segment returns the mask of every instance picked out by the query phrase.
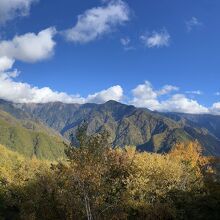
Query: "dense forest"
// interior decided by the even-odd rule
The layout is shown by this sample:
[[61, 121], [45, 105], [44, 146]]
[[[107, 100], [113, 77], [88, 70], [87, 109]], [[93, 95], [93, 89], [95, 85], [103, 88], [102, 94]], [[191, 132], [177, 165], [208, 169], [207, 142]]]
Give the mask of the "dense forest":
[[134, 147], [114, 148], [108, 142], [108, 134], [104, 132], [92, 135], [87, 135], [85, 126], [81, 126], [77, 131], [75, 144], [66, 147], [66, 160], [58, 161], [45, 161], [34, 158], [28, 159], [2, 146], [0, 148], [0, 219], [49, 220], [62, 219], [66, 220], [83, 219], [152, 219], [219, 219], [220, 213], [220, 185], [218, 173], [218, 162], [216, 158], [202, 156], [201, 148], [197, 142], [193, 142], [186, 144], [178, 144], [169, 154], [157, 154], [137, 151]]

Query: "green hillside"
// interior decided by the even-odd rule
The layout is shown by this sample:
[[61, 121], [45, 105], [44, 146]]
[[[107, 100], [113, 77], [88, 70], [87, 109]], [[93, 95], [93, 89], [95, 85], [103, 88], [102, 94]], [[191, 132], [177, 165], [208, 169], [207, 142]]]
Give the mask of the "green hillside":
[[14, 117], [8, 113], [4, 112], [5, 111], [0, 110], [0, 144], [4, 145], [8, 148], [12, 150], [20, 153], [28, 157], [36, 156], [37, 158], [44, 159], [49, 159], [53, 160], [64, 156], [64, 148], [63, 139], [53, 131], [50, 129], [42, 125], [44, 124], [34, 122], [28, 119], [24, 120], [19, 120]]

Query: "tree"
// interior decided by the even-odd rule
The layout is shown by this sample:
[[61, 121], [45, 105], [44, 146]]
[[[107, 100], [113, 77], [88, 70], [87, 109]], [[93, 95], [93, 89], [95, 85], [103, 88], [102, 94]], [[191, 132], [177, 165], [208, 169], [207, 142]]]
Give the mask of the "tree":
[[67, 152], [67, 155], [72, 173], [71, 177], [72, 185], [75, 185], [76, 190], [82, 199], [86, 215], [88, 220], [98, 218], [102, 218], [106, 215], [115, 215], [114, 211], [117, 207], [117, 215], [124, 215], [119, 213], [119, 207], [123, 204], [122, 200], [126, 189], [127, 178], [129, 175], [129, 165], [133, 158], [129, 158], [125, 150], [119, 149], [120, 148], [113, 149], [109, 141], [109, 137], [108, 133], [104, 131], [98, 134], [94, 134], [89, 136], [86, 133], [87, 127], [84, 123], [78, 130], [76, 134], [77, 146], [73, 146], [71, 145]]

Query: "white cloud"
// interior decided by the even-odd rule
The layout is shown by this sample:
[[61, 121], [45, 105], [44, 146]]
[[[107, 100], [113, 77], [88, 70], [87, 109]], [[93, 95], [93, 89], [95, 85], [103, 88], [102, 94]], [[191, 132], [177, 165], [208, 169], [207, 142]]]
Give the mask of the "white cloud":
[[129, 8], [127, 4], [121, 0], [112, 0], [106, 5], [90, 9], [86, 11], [82, 14], [78, 16], [78, 19], [76, 24], [74, 27], [63, 32], [67, 40], [78, 43], [86, 43], [94, 40], [102, 36], [107, 33], [112, 32], [118, 25], [122, 25], [125, 22], [129, 20]]
[[186, 91], [187, 94], [198, 95], [202, 95], [204, 93], [202, 91], [198, 90], [195, 90], [191, 91]]
[[30, 8], [32, 3], [38, 1], [36, 0], [0, 0], [0, 25], [5, 23], [5, 22], [13, 19], [18, 16], [25, 16], [29, 14]]
[[160, 32], [154, 31], [150, 34], [141, 35], [140, 38], [142, 42], [143, 42], [146, 47], [151, 48], [158, 47], [156, 48], [164, 47], [168, 47], [170, 42], [170, 35], [166, 29], [162, 29]]
[[103, 103], [110, 100], [121, 101], [123, 97], [123, 90], [121, 86], [117, 85], [115, 86], [108, 88], [110, 89], [103, 90], [100, 92], [90, 95], [86, 98], [86, 102], [99, 103]]
[[135, 89], [132, 90], [133, 98], [130, 102], [132, 104], [133, 104], [138, 107], [145, 107], [150, 109], [151, 110], [159, 110], [160, 106], [160, 101], [159, 103], [158, 97], [163, 95], [168, 94], [173, 91], [177, 91], [178, 89], [178, 87], [170, 85], [165, 85], [162, 89], [158, 90], [154, 90], [153, 87], [149, 81], [145, 81], [145, 83], [143, 84], [138, 85]]
[[41, 31], [37, 34], [33, 33], [28, 33], [20, 36], [16, 36], [10, 41], [0, 41], [0, 56], [6, 56], [11, 59], [19, 60], [27, 62], [34, 62], [42, 60], [48, 58], [53, 55], [54, 49], [54, 48], [56, 44], [53, 38], [56, 33], [56, 29], [51, 27], [51, 28], [46, 29]]
[[6, 79], [10, 77], [10, 78], [14, 78], [18, 76], [19, 74], [19, 73], [16, 69], [12, 71], [7, 72], [8, 69], [9, 71], [12, 67], [15, 61], [11, 59], [7, 58], [9, 57], [3, 56], [5, 57], [0, 57], [0, 76], [2, 79]]
[[214, 103], [210, 110], [212, 114], [220, 115], [220, 102], [215, 102], [217, 103]]
[[2, 57], [0, 57], [0, 73], [1, 73], [9, 69], [11, 69], [14, 63], [14, 60], [7, 58], [9, 57], [4, 56]]
[[75, 102], [78, 103], [83, 103], [84, 99], [78, 96], [72, 96], [65, 93], [54, 91], [47, 87], [42, 88], [34, 87], [26, 83], [18, 82], [14, 81], [13, 79], [9, 74], [7, 78], [5, 74], [0, 74], [0, 97], [1, 99], [5, 99], [13, 102], [24, 103], [31, 102], [42, 103], [58, 101], [69, 103]]
[[42, 103], [60, 101], [66, 103], [73, 103], [71, 102], [79, 103], [83, 103], [83, 101], [81, 97], [68, 95], [65, 93], [61, 93], [54, 91], [47, 87], [42, 88], [34, 87], [26, 83], [16, 82], [9, 78], [7, 79], [0, 79], [1, 84], [0, 87], [0, 98], [15, 102], [22, 103], [34, 102], [35, 103]]
[[82, 97], [79, 95], [70, 95], [66, 93], [54, 91], [48, 87], [39, 88], [30, 85], [26, 83], [18, 82], [14, 81], [11, 77], [7, 77], [0, 75], [0, 98], [19, 103], [26, 103], [30, 102], [37, 103], [41, 103], [54, 102], [59, 101], [65, 103], [77, 103], [81, 104], [89, 102], [96, 103], [103, 103], [110, 100], [120, 101], [123, 95], [121, 87], [118, 86], [112, 87], [104, 91], [90, 95], [86, 98]]
[[158, 96], [159, 95], [162, 95], [169, 94], [169, 93], [174, 91], [178, 91], [180, 89], [176, 86], [168, 85], [167, 85], [163, 86], [163, 88], [161, 90], [157, 91]]
[[[99, 104], [104, 103], [109, 100], [122, 101], [124, 96], [122, 87], [118, 85], [114, 86], [102, 91], [91, 94], [86, 97], [83, 97], [79, 95], [70, 95], [66, 93], [62, 92], [55, 91], [48, 87], [39, 88], [31, 85], [27, 83], [19, 82], [15, 79], [18, 73], [18, 70], [10, 70], [13, 64], [13, 60], [7, 59], [5, 56], [0, 59], [0, 99], [3, 99], [18, 103], [27, 103], [31, 102], [36, 103], [43, 103], [59, 101], [65, 103], [77, 103], [82, 104], [90, 102], [91, 103], [97, 103]], [[211, 109], [201, 105], [195, 100], [187, 98], [184, 94], [176, 94], [172, 95], [167, 99], [161, 101], [160, 98], [165, 95], [178, 90], [178, 87], [169, 85], [166, 85], [159, 90], [154, 90], [153, 86], [147, 81], [143, 84], [139, 85], [134, 89], [132, 91], [133, 99], [129, 101], [129, 104], [133, 104], [137, 107], [144, 107], [153, 110], [163, 112], [177, 112], [192, 113], [196, 114], [203, 113], [220, 114], [220, 103], [214, 103]]]
[[132, 104], [138, 107], [144, 107], [153, 110], [164, 112], [175, 112], [196, 113], [208, 113], [208, 108], [205, 107], [201, 105], [195, 100], [189, 99], [185, 96], [182, 94], [175, 94], [166, 100], [160, 101], [160, 96], [167, 94], [168, 94], [173, 91], [177, 91], [179, 87], [168, 85], [164, 86], [162, 89], [158, 90], [154, 90], [153, 86], [147, 81], [143, 84], [139, 85], [134, 89], [132, 90], [133, 98], [130, 102]]
[[188, 32], [190, 32], [194, 29], [193, 28], [197, 27], [201, 27], [203, 25], [196, 17], [192, 17], [189, 21], [186, 21], [186, 27]]
[[99, 103], [103, 103], [109, 100], [121, 101], [123, 97], [123, 89], [119, 86], [114, 86], [102, 91], [98, 92], [94, 94], [88, 95], [88, 97], [82, 97], [79, 95], [70, 95], [66, 93], [54, 91], [48, 87], [39, 88], [34, 86], [32, 86], [27, 83], [18, 82], [14, 79], [18, 74], [17, 70], [11, 70], [13, 63], [13, 61], [3, 56], [0, 60], [0, 99], [4, 99], [10, 101], [20, 103], [26, 103], [30, 102], [39, 103], [53, 102], [58, 101], [66, 103], [78, 103], [82, 104], [88, 102]]
[[220, 96], [220, 92], [216, 92], [215, 94], [216, 96]]
[[157, 94], [155, 90], [154, 92], [152, 85], [150, 84], [151, 83], [147, 81], [143, 84], [138, 85], [135, 89], [132, 90], [133, 97], [134, 97], [130, 104], [132, 104], [138, 107], [146, 107], [151, 109], [153, 111], [152, 106], [156, 106], [160, 103], [157, 100]]
[[120, 41], [121, 45], [122, 45], [124, 50], [126, 51], [135, 50], [136, 48], [135, 47], [131, 45], [131, 39], [128, 37], [123, 37], [125, 38], [121, 38]]
[[128, 37], [124, 37], [126, 38], [121, 38], [120, 41], [123, 46], [128, 46], [130, 43], [130, 38]]
[[160, 102], [160, 105], [158, 109], [155, 109], [159, 111], [170, 112], [180, 112], [197, 114], [202, 113], [209, 113], [209, 109], [201, 105], [195, 100], [187, 98], [185, 95], [181, 94], [174, 94], [170, 99]]
[[135, 89], [132, 90], [132, 94], [136, 97], [140, 99], [155, 99], [159, 97], [160, 96], [168, 94], [174, 91], [180, 90], [179, 89], [179, 88], [175, 86], [171, 85], [167, 85], [163, 86], [160, 90], [154, 90], [152, 85], [149, 81], [145, 81], [145, 83], [143, 84], [138, 85]]

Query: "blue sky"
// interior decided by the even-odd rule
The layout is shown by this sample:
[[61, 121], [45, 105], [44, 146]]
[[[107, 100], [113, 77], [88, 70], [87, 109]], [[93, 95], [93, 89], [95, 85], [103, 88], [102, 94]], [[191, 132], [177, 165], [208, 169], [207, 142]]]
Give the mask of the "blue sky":
[[14, 102], [39, 102], [56, 101], [85, 103], [90, 102], [102, 103], [110, 99], [160, 111], [172, 111], [194, 113], [220, 113], [220, 98], [219, 94], [220, 68], [219, 62], [220, 44], [219, 12], [220, 4], [219, 0], [178, 0], [139, 0], [135, 1], [131, 0], [61, 0], [46, 1], [40, 0], [0, 0], [0, 97]]

